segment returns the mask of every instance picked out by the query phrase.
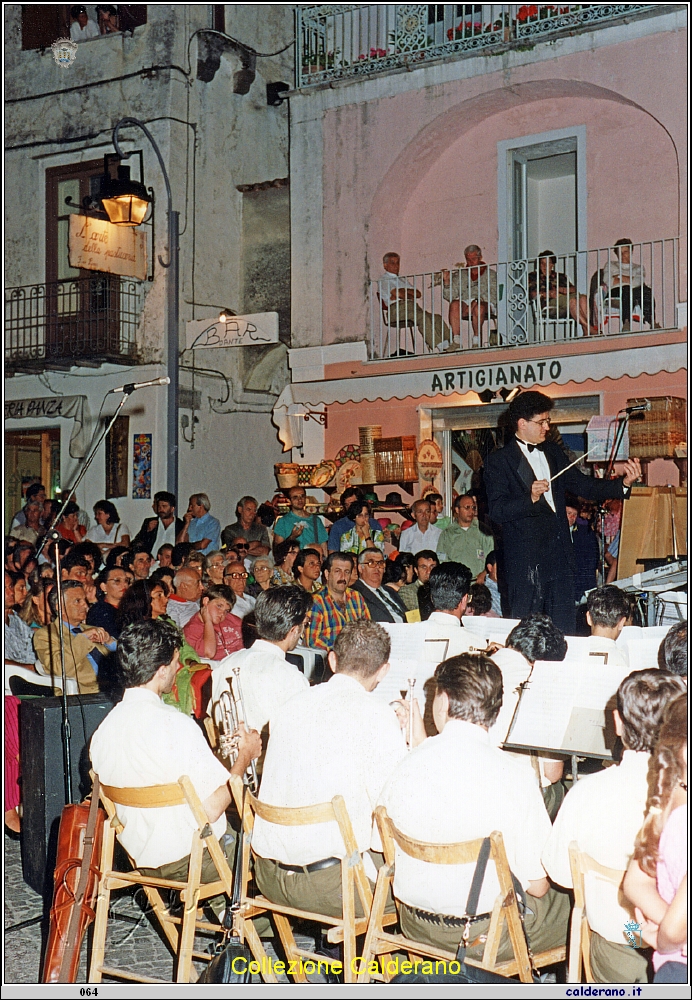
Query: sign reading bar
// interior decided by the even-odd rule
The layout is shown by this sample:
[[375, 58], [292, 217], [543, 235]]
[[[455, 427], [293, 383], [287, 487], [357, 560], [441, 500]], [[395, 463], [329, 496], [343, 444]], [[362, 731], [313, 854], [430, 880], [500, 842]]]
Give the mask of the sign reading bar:
[[277, 312], [264, 313], [230, 317], [221, 321], [208, 319], [189, 321], [186, 327], [186, 349], [235, 347], [279, 343], [279, 325]]
[[72, 267], [111, 273], [145, 281], [147, 274], [146, 235], [133, 227], [116, 226], [107, 221], [80, 215], [71, 215], [68, 242], [69, 262]]

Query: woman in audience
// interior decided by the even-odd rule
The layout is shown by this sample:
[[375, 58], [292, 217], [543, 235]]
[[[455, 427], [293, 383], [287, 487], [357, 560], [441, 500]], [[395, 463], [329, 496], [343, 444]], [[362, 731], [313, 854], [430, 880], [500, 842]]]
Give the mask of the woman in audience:
[[206, 557], [206, 572], [202, 582], [207, 586], [219, 586], [223, 585], [223, 574], [225, 562], [224, 553], [217, 550], [209, 553]]
[[321, 554], [318, 550], [308, 547], [298, 553], [293, 564], [294, 583], [301, 587], [309, 593], [315, 593], [321, 589], [321, 573], [322, 561]]
[[384, 555], [384, 537], [381, 528], [374, 529], [370, 528], [371, 508], [367, 502], [360, 499], [356, 499], [346, 507], [345, 515], [353, 526], [342, 535], [340, 541], [340, 550], [350, 552], [357, 555], [367, 548], [377, 547]]
[[667, 708], [656, 746], [649, 763], [649, 794], [645, 821], [635, 843], [635, 849], [623, 886], [625, 894], [635, 905], [636, 918], [642, 929], [642, 937], [653, 949], [654, 983], [686, 983], [688, 967], [686, 950], [687, 928], [687, 694], [680, 694]]
[[202, 580], [207, 574], [207, 558], [202, 552], [195, 550], [191, 550], [183, 560], [183, 565], [195, 569], [199, 574]]
[[30, 585], [27, 597], [18, 615], [30, 628], [35, 629], [51, 623], [52, 615], [47, 598], [49, 591], [55, 586], [54, 579], [34, 578]]
[[106, 557], [106, 568], [110, 568], [114, 566], [122, 566], [122, 560], [126, 553], [130, 552], [129, 547], [122, 545], [118, 545], [111, 548]]
[[114, 504], [107, 500], [101, 500], [95, 504], [93, 508], [96, 524], [87, 533], [86, 538], [98, 545], [105, 558], [115, 545], [129, 546], [130, 540], [130, 530], [127, 525], [120, 522], [120, 517]]
[[402, 586], [412, 581], [413, 575], [413, 558], [410, 553], [401, 553], [395, 559], [387, 559], [383, 581], [383, 585], [398, 594]]
[[12, 591], [14, 599], [12, 607], [15, 613], [19, 613], [27, 597], [27, 587], [26, 580], [23, 573], [13, 571], [10, 575], [12, 586]]
[[273, 574], [273, 581], [276, 586], [294, 585], [295, 581], [293, 571], [293, 565], [300, 548], [299, 542], [290, 538], [274, 545], [273, 553], [275, 566]]
[[252, 572], [255, 582], [247, 587], [247, 591], [251, 596], [256, 597], [262, 592], [273, 586], [273, 575], [274, 567], [272, 558], [269, 556], [259, 556], [253, 561]]
[[121, 631], [129, 625], [146, 620], [150, 618], [155, 619], [162, 618], [166, 621], [173, 622], [166, 614], [168, 599], [168, 589], [163, 581], [136, 580], [126, 591], [122, 598], [118, 607], [118, 615]]
[[61, 510], [61, 515], [56, 524], [56, 529], [61, 536], [68, 541], [74, 544], [79, 544], [82, 540], [84, 536], [84, 529], [79, 523], [79, 515], [80, 509], [78, 505], [72, 501], [68, 501]]
[[220, 660], [243, 648], [241, 625], [241, 619], [230, 613], [236, 598], [230, 587], [222, 586], [210, 587], [202, 594], [200, 611], [193, 616], [183, 629], [186, 640], [199, 656], [212, 660]]

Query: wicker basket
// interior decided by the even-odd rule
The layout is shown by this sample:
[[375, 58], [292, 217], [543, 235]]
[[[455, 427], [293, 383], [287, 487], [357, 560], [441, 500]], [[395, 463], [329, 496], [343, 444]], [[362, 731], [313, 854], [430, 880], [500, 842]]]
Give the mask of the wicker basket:
[[374, 453], [361, 453], [362, 483], [370, 485], [377, 483], [377, 474], [376, 457]]
[[299, 465], [291, 463], [279, 463], [274, 466], [276, 479], [278, 484], [281, 489], [286, 489], [292, 487], [297, 486], [299, 482]]
[[359, 428], [360, 449], [361, 455], [374, 455], [374, 441], [382, 438], [382, 429], [380, 425], [368, 425]]
[[415, 482], [418, 478], [415, 435], [391, 438], [381, 438], [375, 442], [376, 483]]
[[[686, 423], [686, 403], [684, 399], [676, 397], [648, 397], [652, 409], [639, 415], [635, 413], [629, 422], [629, 456], [642, 459], [675, 458], [675, 447], [687, 440]], [[646, 401], [642, 399], [627, 399], [627, 406], [635, 406]]]

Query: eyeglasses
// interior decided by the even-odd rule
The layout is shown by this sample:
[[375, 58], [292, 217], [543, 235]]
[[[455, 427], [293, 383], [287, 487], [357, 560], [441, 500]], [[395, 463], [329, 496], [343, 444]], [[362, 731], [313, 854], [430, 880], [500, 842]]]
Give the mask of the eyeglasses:
[[241, 573], [235, 572], [231, 573], [225, 573], [223, 578], [238, 579], [248, 579], [248, 573], [244, 572]]
[[539, 420], [531, 419], [526, 422], [532, 422], [545, 427], [551, 427], [551, 419], [544, 418]]
[[240, 543], [242, 544], [237, 544], [232, 547], [237, 550], [239, 549], [243, 549], [248, 550], [249, 548], [249, 544], [244, 544]]
[[369, 560], [363, 562], [362, 565], [369, 566], [374, 566], [378, 567], [380, 566], [384, 566], [385, 564], [384, 560]]

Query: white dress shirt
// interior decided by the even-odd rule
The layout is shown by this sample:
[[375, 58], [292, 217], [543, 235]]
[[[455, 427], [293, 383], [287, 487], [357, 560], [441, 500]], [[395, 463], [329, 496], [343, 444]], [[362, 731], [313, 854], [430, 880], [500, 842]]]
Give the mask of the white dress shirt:
[[[310, 686], [308, 680], [296, 666], [288, 662], [282, 650], [274, 643], [258, 638], [249, 649], [240, 650], [227, 656], [214, 667], [212, 674], [212, 701], [218, 722], [216, 707], [221, 693], [230, 690], [228, 678], [233, 678], [233, 668], [240, 666], [240, 680], [247, 716], [246, 721], [249, 727], [261, 732], [279, 708], [287, 701]], [[234, 692], [238, 700], [240, 696], [234, 683]]]
[[[509, 866], [525, 889], [529, 883], [546, 877], [539, 856], [552, 828], [535, 778], [508, 755], [490, 744], [486, 729], [464, 721], [450, 718], [440, 735], [430, 738], [405, 756], [385, 787], [380, 800], [399, 831], [419, 840], [436, 844], [453, 844], [487, 836], [496, 829], [502, 833]], [[475, 865], [435, 865], [412, 859], [397, 849], [394, 888], [394, 895], [406, 904], [435, 913], [463, 916]], [[478, 913], [490, 912], [500, 889], [494, 865], [489, 863], [479, 901]]]
[[[626, 870], [634, 848], [635, 838], [644, 820], [648, 789], [647, 776], [649, 757], [648, 753], [625, 750], [620, 766], [611, 766], [595, 774], [580, 779], [567, 795], [558, 813], [542, 857], [546, 870], [553, 881], [567, 889], [573, 886], [568, 853], [569, 843], [576, 841], [580, 849], [602, 865], [618, 870]], [[586, 905], [589, 923], [593, 930], [609, 941], [625, 945], [624, 923], [633, 917], [633, 909], [626, 909], [620, 904], [626, 900], [615, 887], [591, 874], [585, 881]]]
[[[289, 702], [273, 718], [260, 791], [260, 800], [276, 806], [299, 807], [329, 802], [336, 794], [344, 797], [359, 849], [363, 853], [371, 847], [372, 813], [384, 785], [407, 750], [394, 710], [369, 693], [353, 676], [337, 673], [326, 683], [311, 688]], [[344, 845], [336, 823], [289, 827], [270, 824], [257, 818], [253, 835], [253, 847], [260, 856], [274, 859], [286, 864], [306, 865], [323, 858], [344, 856]]]
[[426, 549], [436, 553], [437, 546], [441, 533], [441, 529], [433, 525], [429, 525], [425, 533], [421, 532], [417, 523], [401, 532], [399, 552], [408, 552], [415, 555], [420, 551]]
[[[528, 461], [535, 475], [537, 480], [546, 480], [550, 483], [551, 475], [552, 475], [546, 455], [539, 447], [534, 447], [530, 450], [527, 442], [520, 439], [516, 438], [522, 452]], [[543, 495], [554, 512], [556, 510], [551, 486], [548, 491]]]
[[232, 609], [232, 613], [241, 619], [246, 615], [253, 611], [255, 606], [256, 600], [252, 595], [245, 594], [241, 597], [236, 596], [236, 600]]
[[[144, 687], [126, 689], [122, 701], [111, 710], [91, 738], [90, 753], [93, 767], [103, 784], [118, 787], [142, 787], [176, 782], [183, 775], [188, 775], [200, 800], [204, 801], [218, 788], [228, 782], [229, 772], [213, 754], [194, 720], [164, 703], [155, 693]], [[116, 807], [117, 816], [125, 828], [118, 838], [139, 867], [156, 867], [179, 860], [190, 854], [192, 835], [197, 825], [188, 805], [157, 808]], [[211, 827], [216, 837], [220, 838], [226, 830], [226, 818], [223, 814]]]
[[176, 520], [174, 516], [168, 527], [165, 527], [161, 519], [158, 522], [157, 533], [152, 548], [152, 555], [155, 559], [158, 552], [162, 545], [167, 544], [176, 545]]
[[607, 664], [620, 666], [624, 669], [623, 678], [629, 673], [629, 660], [626, 647], [617, 646], [615, 640], [602, 636], [590, 635], [587, 640], [590, 652], [603, 652], [607, 654]]
[[173, 620], [181, 631], [200, 609], [200, 601], [196, 602], [176, 599], [175, 595], [171, 595], [167, 607], [167, 614]]

